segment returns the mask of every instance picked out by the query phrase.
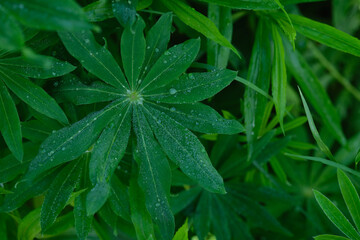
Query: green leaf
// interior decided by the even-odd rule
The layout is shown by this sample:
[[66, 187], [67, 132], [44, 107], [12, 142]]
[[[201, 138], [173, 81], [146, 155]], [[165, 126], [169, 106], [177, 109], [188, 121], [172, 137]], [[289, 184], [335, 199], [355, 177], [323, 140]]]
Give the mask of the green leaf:
[[147, 74], [153, 65], [164, 52], [166, 51], [168, 42], [169, 42], [172, 23], [172, 13], [164, 13], [159, 19], [152, 27], [147, 33], [146, 40], [146, 49], [145, 58], [143, 66], [143, 71], [141, 75], [140, 79]]
[[121, 89], [125, 92], [128, 85], [122, 72], [120, 68], [115, 60], [111, 54], [106, 48], [99, 45], [96, 41], [92, 33], [84, 30], [80, 32], [58, 32], [59, 36], [67, 49], [71, 55], [81, 62], [81, 63], [88, 71], [107, 83]]
[[322, 140], [318, 131], [313, 120], [310, 110], [304, 97], [299, 87], [299, 90], [301, 98], [305, 111], [308, 121], [311, 132], [319, 147], [322, 152], [331, 160], [336, 161], [334, 157], [331, 152], [327, 146]]
[[336, 29], [326, 24], [321, 23], [298, 15], [294, 15], [290, 14], [290, 18], [294, 26], [296, 31], [305, 36], [313, 40], [321, 43], [337, 50], [345, 52], [360, 57], [360, 40], [346, 33]]
[[0, 77], [5, 83], [19, 98], [30, 106], [37, 111], [49, 117], [57, 120], [63, 123], [69, 123], [65, 114], [53, 98], [48, 95], [43, 89], [33, 83], [28, 79], [17, 74], [6, 70], [0, 66]]
[[351, 181], [348, 177], [342, 170], [338, 169], [337, 172], [338, 179], [340, 188], [342, 194], [348, 209], [351, 215], [357, 229], [359, 230], [360, 228], [360, 201], [359, 196], [354, 186]]
[[11, 190], [14, 193], [6, 195], [4, 201], [0, 207], [0, 212], [9, 212], [13, 211], [21, 206], [28, 200], [45, 192], [49, 187], [56, 175], [56, 172], [50, 172], [50, 173], [32, 182], [28, 181], [25, 182], [20, 180]]
[[95, 214], [105, 203], [110, 193], [110, 185], [106, 182], [97, 182], [96, 184], [87, 195], [86, 200], [86, 204], [87, 216], [91, 216]]
[[66, 74], [72, 71], [76, 68], [67, 62], [64, 62], [52, 57], [37, 55], [36, 59], [31, 59], [24, 57], [19, 57], [0, 59], [0, 65], [9, 70], [13, 72], [21, 75], [27, 77], [45, 79], [54, 77], [58, 77]]
[[177, 17], [187, 25], [199, 32], [209, 39], [214, 41], [225, 47], [230, 48], [241, 60], [241, 57], [239, 53], [236, 49], [219, 31], [216, 26], [211, 20], [192, 8], [184, 2], [177, 0], [161, 0], [162, 4], [177, 15]]
[[186, 219], [184, 224], [179, 228], [172, 240], [188, 240], [188, 219]]
[[111, 208], [115, 214], [127, 220], [131, 221], [130, 214], [130, 204], [128, 194], [128, 188], [120, 181], [116, 175], [113, 175], [111, 182], [111, 195], [110, 193], [109, 201]]
[[[267, 93], [269, 89], [270, 83], [271, 65], [269, 64], [271, 61], [271, 45], [269, 40], [270, 32], [268, 26], [264, 20], [260, 20], [257, 27], [255, 41], [253, 46], [248, 75], [248, 81]], [[248, 157], [250, 159], [253, 153], [254, 147], [254, 143], [257, 139], [268, 99], [256, 91], [249, 87], [245, 89], [244, 106], [245, 123], [246, 135], [249, 146]]]
[[28, 180], [33, 179], [43, 172], [60, 164], [70, 161], [78, 157], [87, 150], [96, 140], [103, 129], [112, 119], [115, 115], [125, 107], [127, 103], [123, 101], [117, 101], [111, 104], [110, 104], [104, 109], [88, 115], [88, 116], [72, 125], [64, 128], [50, 135], [41, 145], [39, 153], [31, 163], [25, 178]]
[[325, 235], [319, 235], [313, 238], [316, 240], [350, 240], [349, 238], [333, 235], [323, 234]]
[[118, 118], [109, 124], [103, 131], [94, 147], [89, 164], [89, 174], [91, 182], [95, 187], [90, 192], [87, 197], [87, 205], [88, 215], [92, 215], [100, 209], [107, 199], [110, 193], [110, 181], [114, 172], [125, 152], [130, 134], [131, 122], [131, 109], [128, 105], [122, 112], [118, 113]]
[[14, 18], [7, 12], [5, 8], [0, 5], [0, 42], [1, 49], [10, 50], [14, 50], [22, 48], [24, 44], [24, 37], [21, 29]]
[[156, 101], [168, 103], [192, 103], [204, 100], [214, 95], [223, 89], [227, 86], [234, 80], [236, 76], [236, 72], [225, 69], [223, 70], [216, 70], [211, 72], [199, 73], [194, 73], [184, 74], [174, 81], [167, 85], [161, 88], [152, 91], [146, 92], [143, 96], [149, 99]]
[[134, 124], [134, 129], [136, 134], [137, 144], [136, 154], [138, 158], [137, 160], [139, 165], [139, 177], [138, 179], [139, 185], [145, 194], [146, 206], [153, 220], [159, 227], [160, 232], [163, 239], [171, 239], [174, 233], [175, 224], [174, 223], [174, 218], [169, 205], [168, 200], [170, 193], [171, 173], [169, 165], [167, 160], [158, 143], [156, 142], [151, 129], [141, 109], [139, 109], [139, 105], [135, 105], [133, 110], [134, 114], [133, 118]]
[[244, 127], [236, 120], [229, 120], [224, 118], [213, 109], [206, 105], [201, 103], [183, 104], [155, 104], [151, 102], [148, 102], [151, 106], [168, 115], [173, 119], [182, 125], [186, 128], [199, 132], [204, 133], [234, 134], [244, 131]]
[[120, 24], [125, 28], [131, 28], [134, 23], [136, 19], [136, 6], [138, 2], [138, 0], [130, 0], [132, 1], [124, 0], [112, 0], [112, 10], [114, 15], [117, 19]]
[[299, 85], [304, 94], [321, 118], [323, 122], [335, 139], [343, 145], [347, 144], [346, 143], [346, 139], [342, 131], [339, 114], [331, 102], [331, 101], [325, 90], [318, 79], [312, 71], [310, 67], [306, 62], [303, 56], [297, 51], [293, 51], [289, 43], [284, 42], [286, 61], [287, 66]]
[[203, 189], [198, 186], [196, 187], [190, 188], [189, 190], [185, 190], [171, 197], [170, 201], [172, 210], [174, 214], [177, 214], [193, 202], [200, 194], [202, 190]]
[[48, 30], [56, 30], [75, 31], [85, 29], [90, 29], [91, 25], [85, 21], [85, 16], [80, 6], [74, 0], [62, 0], [61, 5], [54, 1], [40, 0], [2, 0], [1, 5], [24, 25], [33, 28]]
[[284, 49], [281, 37], [275, 24], [272, 24], [272, 35], [274, 46], [274, 53], [272, 71], [272, 91], [273, 99], [277, 115], [278, 115], [280, 125], [284, 134], [284, 126], [283, 119], [285, 114], [286, 104], [286, 98], [287, 80], [285, 60], [285, 56]]
[[79, 179], [82, 169], [80, 165], [81, 160], [77, 160], [69, 164], [64, 168], [60, 172], [56, 177], [50, 186], [45, 196], [43, 204], [41, 210], [41, 215], [40, 219], [42, 232], [45, 232], [55, 221], [57, 217], [66, 205]]
[[[233, 26], [232, 13], [231, 8], [218, 6], [214, 4], [209, 4], [208, 9], [208, 16], [210, 20], [214, 22], [216, 26], [219, 30], [229, 42], [231, 42], [233, 30]], [[227, 66], [230, 54], [230, 49], [225, 47], [221, 46], [215, 42], [209, 39], [207, 42], [207, 63], [220, 69], [224, 69]]]
[[36, 236], [41, 232], [40, 221], [40, 214], [41, 208], [37, 208], [26, 215], [21, 221], [18, 227], [18, 240], [30, 240], [35, 239]]
[[226, 193], [223, 182], [223, 180], [213, 167], [204, 147], [200, 142], [195, 135], [175, 121], [173, 120], [164, 113], [157, 110], [146, 104], [144, 110], [155, 134], [158, 140], [165, 152], [174, 163], [181, 168], [181, 169], [185, 174], [199, 183], [203, 187], [209, 191], [222, 194]]
[[348, 220], [336, 206], [325, 196], [321, 193], [316, 190], [313, 190], [315, 197], [316, 200], [326, 215], [337, 228], [341, 231], [348, 237], [351, 239], [356, 240], [360, 239], [360, 236]]
[[250, 0], [252, 1], [246, 0], [200, 0], [200, 1], [219, 5], [237, 9], [256, 10], [272, 10], [280, 8], [274, 0]]
[[24, 143], [23, 147], [24, 151], [24, 157], [22, 161], [22, 162], [17, 161], [14, 155], [10, 154], [2, 158], [0, 158], [0, 183], [3, 183], [8, 182], [12, 180], [17, 176], [20, 174], [25, 172], [30, 162], [36, 155], [38, 151], [38, 145], [30, 142], [26, 142], [28, 143]]
[[[92, 228], [92, 224], [93, 216], [87, 216], [86, 201], [86, 192], [82, 192], [77, 196], [74, 201], [74, 209], [73, 211], [74, 217], [76, 234], [80, 240], [86, 240], [88, 235]], [[86, 191], [90, 191], [88, 190], [91, 184], [88, 176], [88, 172], [87, 172], [89, 168], [88, 164], [90, 156], [89, 152], [88, 154], [86, 154], [82, 155], [83, 161], [83, 166], [80, 166], [83, 168], [83, 172], [81, 175], [80, 182], [78, 186], [79, 189], [86, 189]], [[78, 191], [79, 192], [82, 190]]]
[[200, 46], [200, 39], [192, 39], [180, 44], [174, 46], [165, 52], [163, 54], [155, 63], [140, 85], [140, 90], [147, 88], [149, 90], [159, 88], [169, 83], [175, 79], [187, 69], [195, 59], [198, 53]]
[[317, 157], [305, 156], [293, 154], [287, 153], [284, 154], [286, 155], [295, 158], [307, 160], [309, 160], [322, 163], [326, 165], [334, 167], [340, 169], [344, 171], [352, 174], [358, 177], [360, 177], [360, 173], [342, 164], [322, 158]]
[[[16, 107], [4, 83], [0, 79], [0, 129], [4, 139], [10, 150], [13, 153], [17, 160], [22, 161], [23, 156], [22, 139], [21, 129], [20, 122]], [[1, 74], [0, 77], [1, 79]]]
[[82, 240], [86, 240], [86, 239], [88, 235], [91, 230], [91, 225], [93, 217], [94, 216], [87, 216], [86, 203], [86, 194], [82, 194], [75, 199], [74, 209], [75, 227], [78, 238]]
[[209, 210], [210, 211], [209, 207], [211, 202], [211, 200], [208, 192], [203, 192], [200, 197], [195, 211], [198, 214], [195, 214], [194, 219], [194, 229], [196, 234], [199, 238], [200, 239], [205, 239], [208, 234], [210, 230], [210, 220], [211, 222], [210, 214]]
[[153, 224], [149, 213], [146, 208], [145, 203], [145, 198], [143, 192], [134, 178], [130, 179], [129, 195], [129, 199], [131, 212], [131, 220], [134, 226], [136, 233], [137, 239], [142, 240], [151, 240], [155, 239]]
[[116, 99], [120, 97], [124, 97], [126, 94], [122, 94], [120, 90], [102, 82], [98, 81], [94, 82], [89, 85], [84, 84], [76, 77], [74, 76], [66, 79], [63, 79], [60, 83], [56, 82], [54, 84], [54, 94], [55, 98], [59, 101], [71, 102], [77, 105], [89, 104], [94, 103], [111, 101]]
[[125, 28], [121, 38], [121, 55], [125, 74], [132, 90], [136, 89], [135, 88], [141, 81], [138, 79], [141, 71], [143, 62], [145, 57], [145, 51], [146, 45], [144, 36], [143, 31], [145, 27], [145, 23], [140, 16], [132, 27]]

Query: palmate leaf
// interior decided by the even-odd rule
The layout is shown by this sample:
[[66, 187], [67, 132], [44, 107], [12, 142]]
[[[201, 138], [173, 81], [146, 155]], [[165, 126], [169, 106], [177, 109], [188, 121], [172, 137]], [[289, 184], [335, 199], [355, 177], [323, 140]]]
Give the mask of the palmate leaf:
[[[188, 74], [185, 85], [180, 75], [184, 73], [197, 56], [200, 46], [200, 39], [189, 40], [165, 51], [170, 36], [171, 14], [167, 12], [151, 29], [145, 41], [142, 33], [144, 26], [140, 16], [131, 29], [125, 29], [122, 36], [122, 59], [126, 77], [122, 74], [121, 69], [108, 51], [97, 43], [93, 35], [88, 31], [77, 33], [58, 33], [69, 53], [82, 63], [87, 70], [105, 83], [95, 80], [87, 86], [71, 76], [58, 82], [54, 92], [57, 99], [64, 102], [71, 101], [77, 105], [113, 101], [103, 109], [90, 115], [68, 127], [59, 130], [51, 135], [44, 141], [38, 154], [31, 164], [24, 180], [34, 179], [44, 172], [61, 164], [75, 159], [87, 150], [92, 153], [88, 169], [91, 183], [85, 186], [89, 188], [85, 199], [83, 194], [76, 201], [82, 217], [75, 221], [81, 234], [81, 226], [87, 227], [88, 220], [104, 205], [104, 209], [111, 209], [118, 215], [133, 222], [138, 237], [145, 236], [143, 230], [155, 237], [154, 232], [164, 239], [171, 239], [175, 228], [174, 217], [169, 204], [171, 177], [171, 171], [166, 155], [180, 167], [182, 171], [209, 191], [220, 193], [225, 193], [223, 181], [221, 177], [212, 166], [205, 149], [195, 135], [186, 128], [197, 131], [230, 134], [237, 133], [245, 130], [237, 120], [227, 120], [210, 107], [197, 102], [212, 96], [227, 86], [236, 76], [236, 72], [228, 70], [216, 70], [212, 72]], [[139, 186], [132, 182], [129, 189], [130, 203], [122, 195], [128, 191], [119, 180], [111, 180], [115, 169], [123, 157], [129, 138], [133, 140], [135, 163], [131, 174], [136, 174], [139, 167], [137, 179]], [[150, 92], [165, 88], [167, 93], [175, 86], [179, 94], [167, 94], [164, 102], [168, 102], [173, 104], [161, 103], [160, 99], [151, 98]], [[141, 188], [146, 201], [134, 200], [140, 193], [133, 194]], [[186, 91], [186, 84], [193, 87], [190, 92]], [[142, 220], [151, 226], [142, 226]], [[131, 126], [135, 136], [131, 136]], [[109, 204], [103, 204], [109, 199]], [[84, 211], [89, 217], [85, 218]]]

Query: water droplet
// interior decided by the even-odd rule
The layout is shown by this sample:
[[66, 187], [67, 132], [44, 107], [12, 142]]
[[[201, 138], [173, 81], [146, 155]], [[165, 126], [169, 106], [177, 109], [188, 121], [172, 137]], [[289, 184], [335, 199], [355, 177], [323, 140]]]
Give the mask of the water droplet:
[[194, 79], [196, 78], [194, 76], [191, 72], [189, 75], [189, 78], [193, 80]]
[[158, 53], [159, 51], [159, 49], [157, 48], [155, 48], [155, 52]]
[[166, 64], [167, 64], [167, 60], [164, 60], [163, 63]]
[[128, 3], [130, 6], [132, 3], [132, 1], [129, 0]]
[[164, 53], [166, 56], [171, 55], [171, 52], [167, 51]]
[[147, 46], [146, 49], [150, 49], [150, 46]]
[[170, 110], [172, 112], [173, 112], [177, 109], [175, 107], [171, 107]]
[[90, 40], [89, 39], [85, 39], [85, 43], [89, 44], [90, 42]]
[[174, 88], [170, 88], [169, 92], [172, 96], [173, 95], [178, 91]]
[[55, 76], [57, 74], [54, 72], [52, 72], [52, 75]]
[[160, 206], [160, 203], [156, 203], [155, 206], [158, 207]]
[[63, 151], [67, 148], [64, 147], [62, 147], [62, 151]]
[[58, 82], [54, 82], [53, 86], [54, 84], [54, 87], [56, 87], [60, 84]]

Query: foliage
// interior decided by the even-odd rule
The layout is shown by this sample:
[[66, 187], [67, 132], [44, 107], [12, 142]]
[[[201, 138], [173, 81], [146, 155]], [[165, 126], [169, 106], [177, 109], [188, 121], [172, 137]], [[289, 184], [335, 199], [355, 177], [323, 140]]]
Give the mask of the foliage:
[[[360, 239], [360, 200], [356, 189], [359, 185], [360, 137], [359, 107], [360, 95], [359, 68], [360, 42], [358, 38], [360, 2], [356, 0], [317, 1], [313, 0], [197, 0], [67, 0], [59, 1], [37, 0], [1, 0], [0, 8], [0, 239], [157, 239], [161, 240], [210, 239], [228, 240], [235, 239]], [[323, 15], [314, 11], [325, 8]]]

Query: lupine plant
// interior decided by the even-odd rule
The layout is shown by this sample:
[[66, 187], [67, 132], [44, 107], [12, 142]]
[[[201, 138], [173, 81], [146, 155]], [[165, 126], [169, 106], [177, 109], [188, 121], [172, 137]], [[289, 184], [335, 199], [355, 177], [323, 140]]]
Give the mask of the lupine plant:
[[356, 0], [187, 0], [64, 0], [60, 1], [38, 0], [0, 0], [0, 239], [78, 239], [201, 240], [208, 239], [231, 240], [279, 239], [360, 240], [360, 202], [357, 189], [360, 185], [358, 167], [360, 160], [360, 80], [360, 39], [360, 2]]

